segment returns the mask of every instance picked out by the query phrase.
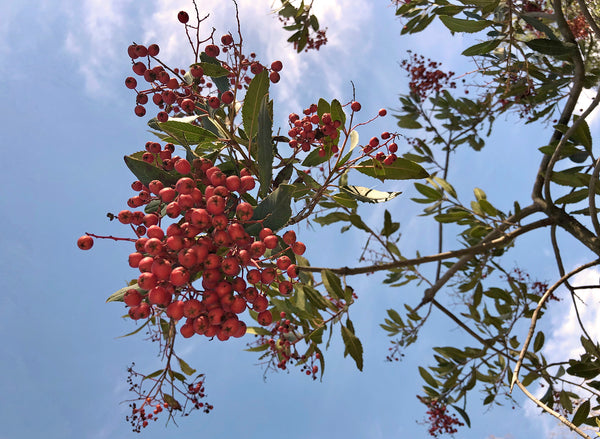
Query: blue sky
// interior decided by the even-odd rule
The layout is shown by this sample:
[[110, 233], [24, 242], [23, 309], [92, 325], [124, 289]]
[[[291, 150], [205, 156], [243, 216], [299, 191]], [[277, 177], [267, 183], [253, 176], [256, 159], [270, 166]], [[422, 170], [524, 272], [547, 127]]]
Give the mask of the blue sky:
[[[119, 318], [125, 312], [121, 304], [105, 304], [106, 297], [136, 275], [126, 262], [131, 248], [125, 243], [97, 242], [91, 252], [80, 252], [74, 243], [83, 232], [123, 235], [126, 228], [107, 220], [106, 213], [124, 209], [133, 179], [121, 157], [141, 148], [150, 137], [144, 120], [133, 115], [134, 96], [122, 83], [131, 70], [126, 48], [132, 42], [160, 44], [163, 60], [186, 68], [188, 51], [182, 29], [175, 19], [176, 11], [192, 8], [186, 0], [134, 2], [130, 0], [36, 1], [3, 1], [0, 25], [0, 72], [4, 85], [0, 87], [3, 169], [0, 175], [3, 236], [0, 240], [0, 274], [4, 286], [0, 299], [0, 332], [5, 336], [0, 353], [0, 394], [4, 396], [0, 418], [0, 439], [43, 437], [50, 439], [135, 437], [124, 419], [127, 412], [126, 368], [132, 361], [149, 373], [157, 368], [157, 347], [139, 336], [116, 339], [134, 328], [132, 321]], [[192, 340], [179, 345], [188, 363], [207, 374], [207, 393], [216, 410], [209, 415], [197, 414], [165, 429], [162, 419], [143, 432], [144, 437], [186, 436], [262, 438], [275, 435], [290, 438], [427, 438], [423, 406], [415, 398], [422, 384], [416, 368], [431, 361], [431, 347], [454, 343], [464, 335], [441, 317], [422, 331], [422, 342], [409, 348], [401, 364], [385, 363], [388, 339], [379, 326], [390, 306], [400, 309], [405, 300], [416, 302], [422, 293], [418, 288], [386, 289], [375, 276], [351, 280], [360, 298], [350, 313], [365, 348], [365, 369], [359, 373], [336, 339], [328, 355], [324, 382], [314, 382], [297, 371], [269, 375], [265, 383], [255, 354], [243, 352], [247, 339], [227, 343]], [[405, 91], [406, 80], [398, 64], [410, 49], [436, 59], [457, 73], [473, 69], [459, 54], [464, 43], [436, 25], [433, 32], [415, 37], [399, 37], [401, 26], [387, 2], [362, 0], [316, 1], [317, 15], [328, 29], [329, 44], [318, 53], [294, 54], [276, 18], [268, 14], [271, 1], [240, 1], [242, 29], [247, 47], [266, 63], [279, 58], [285, 63], [281, 82], [273, 88], [277, 121], [282, 127], [289, 112], [298, 112], [320, 97], [350, 101], [353, 80], [366, 118], [382, 107], [396, 108], [398, 92]], [[514, 120], [507, 120], [489, 142], [492, 148], [477, 155], [471, 151], [457, 154], [450, 176], [467, 200], [474, 186], [480, 186], [498, 207], [508, 210], [515, 198], [526, 203], [538, 159], [540, 127], [512, 130]], [[552, 421], [542, 420], [535, 409], [512, 410], [510, 405], [486, 411], [475, 394], [469, 399], [473, 429], [462, 429], [456, 437], [517, 439], [563, 432]], [[385, 206], [403, 226], [402, 250], [407, 254], [435, 252], [434, 224], [415, 217], [418, 210], [409, 202], [411, 183], [395, 183], [385, 188], [375, 181], [360, 181], [381, 190], [402, 190], [406, 193]], [[314, 265], [355, 266], [362, 241], [360, 235], [339, 235], [337, 226], [322, 229], [298, 231], [308, 246], [307, 255]], [[529, 269], [533, 276], [548, 280], [556, 276], [544, 236], [538, 235], [514, 255], [515, 262]], [[555, 332], [548, 355], [572, 347], [573, 339], [568, 337], [572, 317], [567, 305], [553, 313]], [[200, 2], [219, 34], [234, 29], [231, 3], [213, 0]], [[390, 116], [364, 129], [362, 140], [395, 127]], [[587, 261], [588, 254], [573, 246], [569, 264]], [[383, 210], [363, 211], [372, 224], [382, 224]], [[508, 172], [500, 165], [516, 157], [520, 158]], [[595, 306], [586, 318], [592, 323], [600, 318]], [[450, 236], [446, 247], [455, 249], [457, 242]]]

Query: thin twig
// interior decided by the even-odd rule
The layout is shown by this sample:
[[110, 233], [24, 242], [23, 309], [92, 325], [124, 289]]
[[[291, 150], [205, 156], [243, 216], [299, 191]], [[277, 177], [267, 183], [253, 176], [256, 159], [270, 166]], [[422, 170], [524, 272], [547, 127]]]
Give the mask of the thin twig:
[[528, 333], [514, 370], [510, 388], [510, 393], [518, 379], [518, 375], [522, 362], [534, 333], [539, 313], [545, 302], [556, 289], [560, 286], [568, 279], [574, 275], [588, 268], [600, 264], [600, 259], [595, 260], [587, 263], [580, 266], [568, 273], [564, 275], [544, 293], [532, 315], [530, 328]]

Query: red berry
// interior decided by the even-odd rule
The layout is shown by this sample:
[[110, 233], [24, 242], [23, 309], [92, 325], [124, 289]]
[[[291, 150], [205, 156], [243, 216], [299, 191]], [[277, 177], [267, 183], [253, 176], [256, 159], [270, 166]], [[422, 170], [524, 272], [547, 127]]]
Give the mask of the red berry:
[[141, 105], [137, 105], [134, 110], [135, 114], [140, 117], [142, 117], [144, 116], [146, 112], [145, 108]]
[[280, 81], [280, 74], [276, 71], [272, 71], [269, 76], [269, 78], [272, 83], [276, 83]]
[[148, 55], [149, 55], [154, 57], [158, 55], [159, 51], [159, 46], [156, 44], [151, 44], [147, 49]]
[[135, 78], [131, 77], [127, 77], [125, 81], [125, 84], [128, 89], [135, 89], [137, 85], [137, 81]]
[[282, 62], [278, 60], [276, 61], [274, 61], [271, 65], [271, 69], [276, 72], [278, 72], [282, 70], [283, 66]]
[[177, 16], [178, 19], [180, 23], [185, 24], [189, 21], [189, 17], [188, 13], [184, 11], [180, 11]]
[[267, 326], [271, 324], [273, 322], [273, 318], [271, 312], [268, 310], [264, 310], [258, 314], [257, 319], [258, 323], [263, 326]]
[[205, 52], [209, 57], [216, 57], [220, 54], [220, 50], [218, 46], [212, 44], [207, 46], [206, 45]]
[[357, 112], [361, 110], [361, 104], [359, 102], [355, 101], [354, 100], [351, 104], [351, 107], [352, 111]]
[[387, 110], [385, 109], [380, 109], [378, 113], [380, 117], [386, 116], [387, 112]]
[[229, 91], [225, 91], [221, 96], [221, 101], [225, 104], [227, 105], [232, 103], [234, 99], [234, 95], [233, 92]]
[[174, 167], [177, 172], [181, 174], [186, 175], [190, 173], [191, 171], [191, 165], [188, 160], [182, 159], [176, 162]]
[[221, 43], [226, 46], [229, 45], [231, 45], [233, 42], [233, 38], [230, 34], [226, 34], [221, 37]]
[[92, 248], [93, 244], [93, 238], [90, 236], [85, 235], [78, 238], [77, 243], [78, 247], [83, 250], [88, 250]]
[[208, 99], [208, 103], [211, 108], [215, 109], [219, 108], [220, 104], [220, 99], [217, 97], [213, 96]]

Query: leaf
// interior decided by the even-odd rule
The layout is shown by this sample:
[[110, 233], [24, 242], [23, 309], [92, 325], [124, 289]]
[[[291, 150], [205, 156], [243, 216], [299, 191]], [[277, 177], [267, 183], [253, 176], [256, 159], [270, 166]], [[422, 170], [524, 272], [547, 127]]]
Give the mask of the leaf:
[[497, 39], [486, 41], [482, 43], [476, 44], [466, 49], [461, 54], [465, 56], [470, 56], [483, 55], [488, 53], [495, 49], [502, 41], [502, 40]]
[[139, 292], [145, 295], [146, 291], [146, 290], [141, 289], [138, 285], [136, 281], [135, 284], [128, 286], [125, 287], [120, 289], [111, 295], [107, 298], [106, 302], [123, 302], [123, 297], [126, 292], [131, 289], [137, 290]]
[[525, 42], [526, 45], [533, 50], [546, 55], [556, 55], [554, 56], [567, 55], [573, 53], [576, 47], [571, 43], [563, 43], [557, 40], [545, 39], [539, 38], [541, 39], [535, 39]]
[[203, 70], [205, 75], [212, 78], [216, 78], [226, 76], [230, 74], [231, 72], [223, 67], [221, 65], [209, 62], [201, 62], [198, 64]]
[[351, 186], [341, 186], [339, 189], [350, 195], [355, 199], [362, 202], [375, 203], [379, 203], [388, 201], [394, 198], [403, 192], [388, 192], [380, 191], [359, 186]]
[[589, 197], [589, 189], [581, 189], [565, 195], [555, 200], [555, 204], [569, 204], [576, 203], [585, 199]]
[[355, 334], [349, 330], [346, 326], [342, 325], [341, 328], [342, 337], [346, 348], [346, 352], [353, 358], [359, 370], [362, 371], [363, 367], [363, 350], [361, 342]]
[[170, 137], [162, 140], [164, 141], [186, 146], [195, 145], [219, 139], [216, 135], [210, 131], [199, 126], [191, 124], [191, 121], [181, 121], [176, 118], [172, 118], [166, 122], [158, 123], [159, 127], [163, 132], [167, 133]]
[[179, 402], [172, 396], [164, 392], [163, 397], [164, 401], [173, 409], [177, 410], [181, 410], [182, 408]]
[[414, 183], [416, 189], [424, 196], [429, 200], [431, 201], [435, 201], [441, 199], [443, 195], [440, 191], [434, 188], [421, 183], [415, 182], [417, 183]]
[[398, 118], [398, 122], [397, 123], [398, 127], [408, 129], [417, 129], [422, 128], [422, 125], [417, 121], [416, 117], [414, 117], [407, 115], [396, 117]]
[[273, 122], [270, 115], [268, 95], [265, 95], [261, 103], [258, 118], [258, 122], [257, 145], [258, 149], [257, 158], [259, 170], [258, 176], [260, 185], [259, 192], [259, 196], [265, 197], [271, 185], [272, 177], [273, 154], [272, 133], [272, 126]]
[[354, 168], [364, 174], [384, 181], [386, 179], [398, 180], [403, 179], [419, 179], [428, 177], [429, 175], [426, 170], [416, 163], [406, 159], [398, 158], [390, 165], [384, 165], [377, 160], [373, 159], [366, 160], [355, 166]]
[[591, 362], [576, 362], [572, 360], [571, 366], [567, 369], [567, 373], [571, 375], [587, 379], [592, 379], [596, 377], [600, 374], [600, 367], [598, 364]]
[[519, 14], [519, 17], [523, 19], [525, 22], [539, 31], [544, 33], [547, 38], [558, 41], [558, 39], [550, 27], [549, 27], [540, 20], [526, 13], [524, 14]]
[[182, 359], [178, 357], [178, 359], [177, 357], [182, 372], [189, 376], [193, 375], [196, 371], [196, 370], [192, 368]]
[[242, 117], [244, 130], [251, 143], [258, 130], [258, 121], [260, 109], [264, 98], [268, 93], [269, 87], [268, 71], [265, 69], [253, 78], [249, 85], [244, 101], [242, 109]]
[[572, 422], [575, 426], [578, 426], [582, 424], [587, 418], [590, 412], [590, 401], [589, 399], [585, 401], [578, 407], [578, 408], [573, 417]]
[[470, 419], [466, 412], [461, 408], [455, 405], [452, 405], [452, 408], [458, 412], [456, 413], [459, 413], [465, 422], [466, 425], [470, 428], [471, 426]]
[[[592, 138], [589, 126], [585, 119], [580, 121], [578, 126], [570, 138], [577, 144], [584, 146], [588, 152], [592, 152]], [[574, 120], [577, 121], [580, 117], [574, 116]]]
[[323, 283], [325, 288], [332, 298], [341, 299], [345, 299], [344, 291], [340, 280], [334, 273], [326, 269], [321, 271], [321, 275]]
[[130, 336], [135, 334], [141, 331], [144, 327], [148, 325], [150, 321], [150, 319], [149, 319], [145, 321], [144, 324], [137, 328], [133, 331], [124, 335], [117, 337], [118, 338], [122, 338]]
[[539, 331], [536, 336], [534, 342], [533, 346], [534, 352], [538, 352], [543, 346], [545, 339], [544, 333], [541, 331]]
[[179, 174], [174, 173], [170, 173], [159, 168], [152, 164], [143, 161], [135, 155], [125, 156], [124, 160], [127, 166], [136, 177], [140, 181], [145, 185], [147, 185], [154, 180], [159, 180], [166, 186], [175, 185], [179, 178]]
[[426, 369], [420, 366], [419, 367], [419, 373], [426, 383], [435, 388], [437, 388], [439, 384], [438, 383], [429, 373]]
[[[230, 84], [229, 79], [225, 76], [221, 76], [217, 77], [212, 77], [213, 81], [217, 87], [219, 92], [222, 93], [230, 89]], [[203, 64], [213, 64], [221, 68], [221, 62], [215, 58], [208, 56], [204, 51], [200, 55], [200, 59]], [[212, 67], [208, 67], [209, 69]]]
[[339, 101], [335, 99], [331, 102], [331, 112], [332, 120], [336, 122], [336, 120], [341, 122], [341, 127], [345, 126], [346, 117], [342, 107]]
[[256, 207], [251, 221], [255, 221], [264, 220], [262, 227], [260, 223], [248, 224], [245, 229], [250, 235], [257, 236], [260, 231], [264, 226], [270, 228], [275, 232], [279, 230], [286, 225], [292, 214], [291, 205], [292, 194], [294, 190], [294, 185], [282, 184], [259, 203]]
[[473, 20], [461, 19], [449, 16], [440, 16], [439, 18], [446, 27], [453, 32], [458, 32], [473, 33], [478, 32], [493, 24], [489, 21], [485, 20], [481, 20], [477, 21]]
[[359, 141], [359, 135], [357, 131], [356, 130], [352, 130], [349, 135], [350, 139], [350, 151], [351, 151], [358, 145]]
[[328, 154], [322, 155], [324, 156], [319, 155], [319, 148], [315, 149], [313, 149], [307, 156], [302, 163], [302, 166], [308, 167], [312, 167], [320, 164], [323, 163], [328, 160]]

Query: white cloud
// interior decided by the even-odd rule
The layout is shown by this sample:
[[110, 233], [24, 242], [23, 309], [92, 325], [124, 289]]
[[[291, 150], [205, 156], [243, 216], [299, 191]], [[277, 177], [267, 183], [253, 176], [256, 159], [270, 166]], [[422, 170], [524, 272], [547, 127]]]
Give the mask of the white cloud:
[[131, 17], [127, 14], [127, 8], [132, 0], [86, 0], [79, 6], [80, 10], [66, 8], [65, 12], [68, 16], [70, 24], [65, 41], [65, 49], [79, 61], [79, 69], [84, 78], [86, 91], [93, 95], [105, 95], [107, 90], [112, 89], [106, 85], [113, 82], [115, 70], [110, 67], [123, 58], [126, 47], [121, 47], [122, 37]]
[[[545, 331], [547, 340], [542, 351], [548, 363], [563, 361], [570, 358], [578, 358], [580, 354], [584, 352], [580, 342], [581, 331], [574, 306], [567, 290], [563, 289], [557, 293], [562, 298], [562, 302], [551, 304], [549, 313], [551, 330]], [[600, 299], [598, 295], [599, 288], [577, 290], [578, 299], [577, 303], [581, 321], [592, 339], [596, 341], [600, 339]], [[541, 410], [532, 401], [526, 401], [525, 406], [526, 416], [536, 419], [546, 432], [545, 437], [560, 438], [572, 437], [570, 430], [551, 417], [547, 416], [539, 417]], [[576, 286], [599, 285], [600, 270], [593, 268], [584, 271], [573, 278], [572, 285]], [[533, 394], [540, 399], [547, 389], [539, 388]]]

